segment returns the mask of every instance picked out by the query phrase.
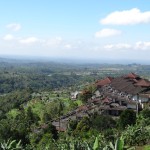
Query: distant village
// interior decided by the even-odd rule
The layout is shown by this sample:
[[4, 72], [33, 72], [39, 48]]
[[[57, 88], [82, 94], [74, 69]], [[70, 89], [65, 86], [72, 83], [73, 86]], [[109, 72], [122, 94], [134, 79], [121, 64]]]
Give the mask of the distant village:
[[[66, 114], [65, 116], [61, 116], [61, 117], [55, 120], [54, 119], [52, 123], [56, 128], [57, 130], [62, 131], [66, 131], [68, 124], [69, 120], [79, 120], [84, 117], [88, 117], [92, 114], [96, 113], [99, 114], [115, 116], [116, 117], [120, 115], [122, 111], [127, 110], [125, 109], [130, 109], [134, 110], [138, 115], [139, 110], [140, 111], [144, 108], [150, 108], [150, 81], [146, 79], [141, 78], [141, 77], [134, 73], [131, 73], [126, 75], [118, 77], [112, 78], [114, 77], [107, 77], [101, 80], [99, 80], [94, 83], [96, 87], [96, 88], [95, 92], [94, 90], [92, 95], [88, 100], [87, 98], [87, 103]], [[84, 91], [76, 91], [70, 94], [71, 101], [72, 100], [76, 100], [80, 94]]]

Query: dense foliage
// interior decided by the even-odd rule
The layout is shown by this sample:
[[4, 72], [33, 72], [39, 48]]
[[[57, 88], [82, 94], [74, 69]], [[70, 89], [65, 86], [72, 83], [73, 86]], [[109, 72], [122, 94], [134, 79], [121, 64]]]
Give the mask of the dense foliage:
[[118, 123], [120, 128], [122, 129], [126, 129], [124, 128], [130, 125], [134, 125], [136, 122], [136, 113], [132, 110], [125, 110], [120, 116]]

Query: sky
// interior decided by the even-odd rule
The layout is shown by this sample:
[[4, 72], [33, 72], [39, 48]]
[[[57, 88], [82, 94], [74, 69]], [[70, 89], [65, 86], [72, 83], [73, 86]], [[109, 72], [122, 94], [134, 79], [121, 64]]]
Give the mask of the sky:
[[25, 1], [17, 0], [4, 0], [0, 2], [0, 55], [7, 55], [41, 57], [59, 58], [99, 60], [122, 60], [149, 61], [150, 53], [150, 2], [146, 0], [74, 0], [23, 0]]

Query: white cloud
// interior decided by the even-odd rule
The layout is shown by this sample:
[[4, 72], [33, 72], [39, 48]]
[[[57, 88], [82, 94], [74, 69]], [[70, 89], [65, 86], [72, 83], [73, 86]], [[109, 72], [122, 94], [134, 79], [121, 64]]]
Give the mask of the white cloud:
[[149, 49], [150, 51], [150, 42], [144, 42], [140, 41], [135, 43], [135, 48], [134, 46], [135, 49], [148, 50]]
[[34, 37], [30, 37], [23, 39], [19, 40], [20, 43], [25, 44], [32, 44], [40, 41], [38, 38]]
[[14, 31], [19, 31], [21, 29], [21, 25], [17, 23], [10, 23], [12, 24], [8, 24], [6, 27], [11, 30]]
[[146, 42], [147, 41], [139, 41], [132, 44], [133, 45], [125, 43], [111, 44], [105, 45], [102, 47], [106, 50], [129, 50], [140, 51], [144, 50], [149, 51], [150, 49], [150, 41]]
[[122, 34], [121, 33], [121, 31], [119, 30], [111, 29], [107, 28], [109, 29], [105, 28], [107, 29], [103, 29], [95, 33], [95, 37], [99, 38], [106, 37], [114, 36]]
[[10, 34], [8, 34], [4, 36], [3, 39], [7, 41], [9, 41], [14, 39], [14, 36]]
[[150, 23], [150, 11], [142, 12], [137, 8], [132, 8], [134, 9], [121, 11], [116, 11], [111, 13], [107, 16], [106, 17], [106, 18], [100, 20], [101, 25], [102, 24], [109, 25], [107, 24], [116, 25], [130, 25], [142, 23]]
[[120, 43], [116, 44], [109, 44], [104, 46], [105, 49], [128, 49], [132, 47], [130, 44], [123, 43]]

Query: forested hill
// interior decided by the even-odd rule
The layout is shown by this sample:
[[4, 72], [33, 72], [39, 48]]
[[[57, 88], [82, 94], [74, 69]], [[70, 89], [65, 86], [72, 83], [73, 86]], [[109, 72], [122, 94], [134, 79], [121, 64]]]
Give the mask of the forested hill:
[[27, 88], [31, 88], [34, 90], [51, 90], [60, 88], [64, 87], [68, 87], [72, 86], [76, 87], [76, 85], [83, 84], [86, 82], [92, 82], [105, 76], [115, 76], [129, 72], [135, 72], [140, 75], [144, 75], [147, 78], [149, 78], [150, 70], [150, 66], [146, 65], [139, 65], [135, 64], [127, 65], [123, 65], [93, 64], [74, 64], [62, 63], [58, 63], [47, 61], [24, 60], [10, 59], [0, 58], [0, 93], [6, 93]]

